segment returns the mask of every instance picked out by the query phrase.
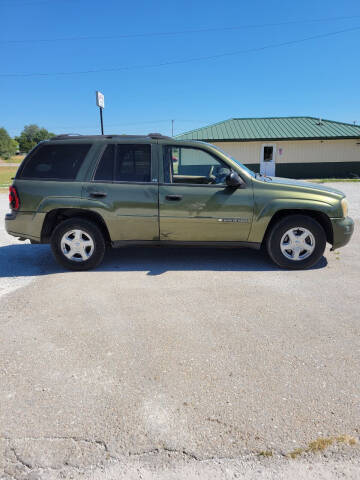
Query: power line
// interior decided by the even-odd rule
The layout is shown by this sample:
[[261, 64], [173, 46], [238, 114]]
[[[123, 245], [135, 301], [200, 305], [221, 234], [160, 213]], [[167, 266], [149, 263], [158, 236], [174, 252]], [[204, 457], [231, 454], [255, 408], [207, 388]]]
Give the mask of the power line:
[[236, 51], [213, 55], [192, 58], [181, 60], [172, 60], [159, 63], [117, 67], [96, 69], [80, 71], [56, 72], [20, 73], [1, 73], [0, 77], [38, 77], [57, 76], [78, 75], [99, 73], [114, 72], [125, 70], [143, 69], [160, 67], [197, 62], [222, 58], [229, 56], [234, 56], [242, 54], [257, 52], [275, 48], [293, 45], [317, 39], [338, 35], [344, 33], [360, 30], [360, 26], [316, 35], [296, 40], [292, 40], [249, 49]]
[[[40, 5], [48, 3], [53, 5], [53, 2], [50, 0], [40, 0], [18, 1], [10, 0], [7, 2], [3, 0], [0, 4], [0, 6], [17, 6], [36, 5]], [[73, 2], [77, 0], [62, 0], [58, 2], [60, 4], [65, 2], [65, 1], [69, 2]]]
[[[144, 125], [148, 124], [161, 123], [170, 123], [172, 119], [163, 119], [159, 120], [146, 120], [138, 122], [114, 123], [107, 124], [107, 127], [111, 127], [111, 128], [115, 127], [120, 128], [130, 126]], [[79, 128], [88, 129], [93, 128], [97, 125], [97, 121], [94, 120], [93, 124], [83, 125], [74, 124], [70, 125], [63, 125], [61, 126], [57, 125], [50, 127], [53, 129], [66, 129]], [[7, 128], [17, 129], [22, 127], [18, 125], [16, 126], [13, 125]], [[190, 122], [197, 122], [197, 120], [193, 120]]]
[[35, 39], [6, 40], [0, 41], [0, 44], [17, 45], [15, 44], [38, 43], [47, 43], [82, 40], [107, 40], [120, 39], [165, 36], [174, 36], [187, 34], [206, 33], [225, 31], [235, 31], [244, 29], [263, 28], [308, 23], [316, 23], [343, 20], [355, 19], [360, 18], [360, 14], [356, 16], [343, 16], [314, 19], [302, 20], [296, 20], [277, 23], [255, 24], [235, 26], [225, 27], [215, 27], [199, 29], [194, 29], [178, 31], [133, 33], [120, 35], [98, 36], [79, 36], [55, 38]]

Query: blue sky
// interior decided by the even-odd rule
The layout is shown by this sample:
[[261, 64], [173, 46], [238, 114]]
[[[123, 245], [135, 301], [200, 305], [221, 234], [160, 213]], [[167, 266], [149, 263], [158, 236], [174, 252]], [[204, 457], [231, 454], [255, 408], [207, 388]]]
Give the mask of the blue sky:
[[[1, 61], [0, 82], [0, 123], [13, 135], [18, 134], [25, 124], [36, 123], [54, 132], [99, 133], [99, 115], [95, 103], [95, 90], [100, 89], [105, 95], [104, 125], [106, 133], [138, 133], [159, 132], [171, 135], [171, 119], [174, 119], [175, 134], [233, 117], [289, 116], [308, 115], [348, 122], [360, 121], [360, 99], [359, 90], [360, 68], [358, 57], [360, 34], [360, 3], [356, 0], [303, 0], [299, 2], [284, 0], [225, 0], [221, 2], [210, 0], [161, 0], [124, 2], [115, 0], [0, 0], [1, 29], [0, 34]], [[344, 30], [350, 31], [283, 46], [271, 46]], [[119, 70], [59, 75], [52, 74], [108, 69]], [[35, 73], [46, 73], [42, 76], [28, 75]]]

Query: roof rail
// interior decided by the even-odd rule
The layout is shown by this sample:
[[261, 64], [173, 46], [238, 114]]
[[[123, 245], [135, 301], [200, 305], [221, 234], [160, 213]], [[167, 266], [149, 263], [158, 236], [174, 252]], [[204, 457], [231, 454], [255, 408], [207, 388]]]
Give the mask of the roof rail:
[[127, 134], [119, 135], [118, 134], [112, 135], [84, 135], [72, 133], [67, 134], [62, 134], [54, 136], [49, 140], [64, 140], [74, 138], [109, 138], [107, 139], [114, 138], [140, 138], [163, 139], [171, 139], [171, 137], [165, 136], [159, 133], [150, 133], [147, 135], [125, 135]]
[[68, 134], [63, 134], [57, 135], [53, 137], [51, 137], [51, 140], [56, 140], [65, 139], [69, 137], [74, 137], [81, 136], [80, 134], [74, 133], [70, 133]]
[[159, 133], [149, 133], [147, 136], [153, 139], [171, 139], [171, 137], [165, 136]]

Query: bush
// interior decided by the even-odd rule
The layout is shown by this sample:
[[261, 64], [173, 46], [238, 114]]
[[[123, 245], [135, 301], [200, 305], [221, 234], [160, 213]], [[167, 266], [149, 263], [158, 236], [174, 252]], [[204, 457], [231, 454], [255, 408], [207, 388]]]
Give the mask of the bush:
[[23, 131], [21, 132], [20, 136], [14, 138], [19, 143], [19, 147], [21, 152], [28, 152], [31, 150], [41, 141], [49, 139], [55, 135], [44, 128], [39, 128], [36, 124], [32, 124], [24, 127]]
[[0, 157], [5, 158], [3, 159], [8, 159], [16, 153], [18, 146], [17, 142], [11, 138], [5, 128], [0, 128]]

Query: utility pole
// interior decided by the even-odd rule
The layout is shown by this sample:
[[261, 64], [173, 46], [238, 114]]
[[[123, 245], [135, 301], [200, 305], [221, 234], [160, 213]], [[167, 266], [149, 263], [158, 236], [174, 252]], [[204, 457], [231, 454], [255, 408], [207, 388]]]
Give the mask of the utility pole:
[[103, 109], [104, 108], [100, 107], [100, 116], [101, 130], [101, 134], [104, 135], [103, 120], [103, 115], [102, 111]]
[[171, 128], [172, 134], [172, 138], [174, 135], [174, 120], [171, 120], [171, 124], [172, 124]]
[[103, 109], [105, 105], [104, 104], [104, 96], [100, 91], [96, 91], [96, 103], [99, 108], [100, 116], [101, 134], [102, 135], [104, 135], [103, 120]]

